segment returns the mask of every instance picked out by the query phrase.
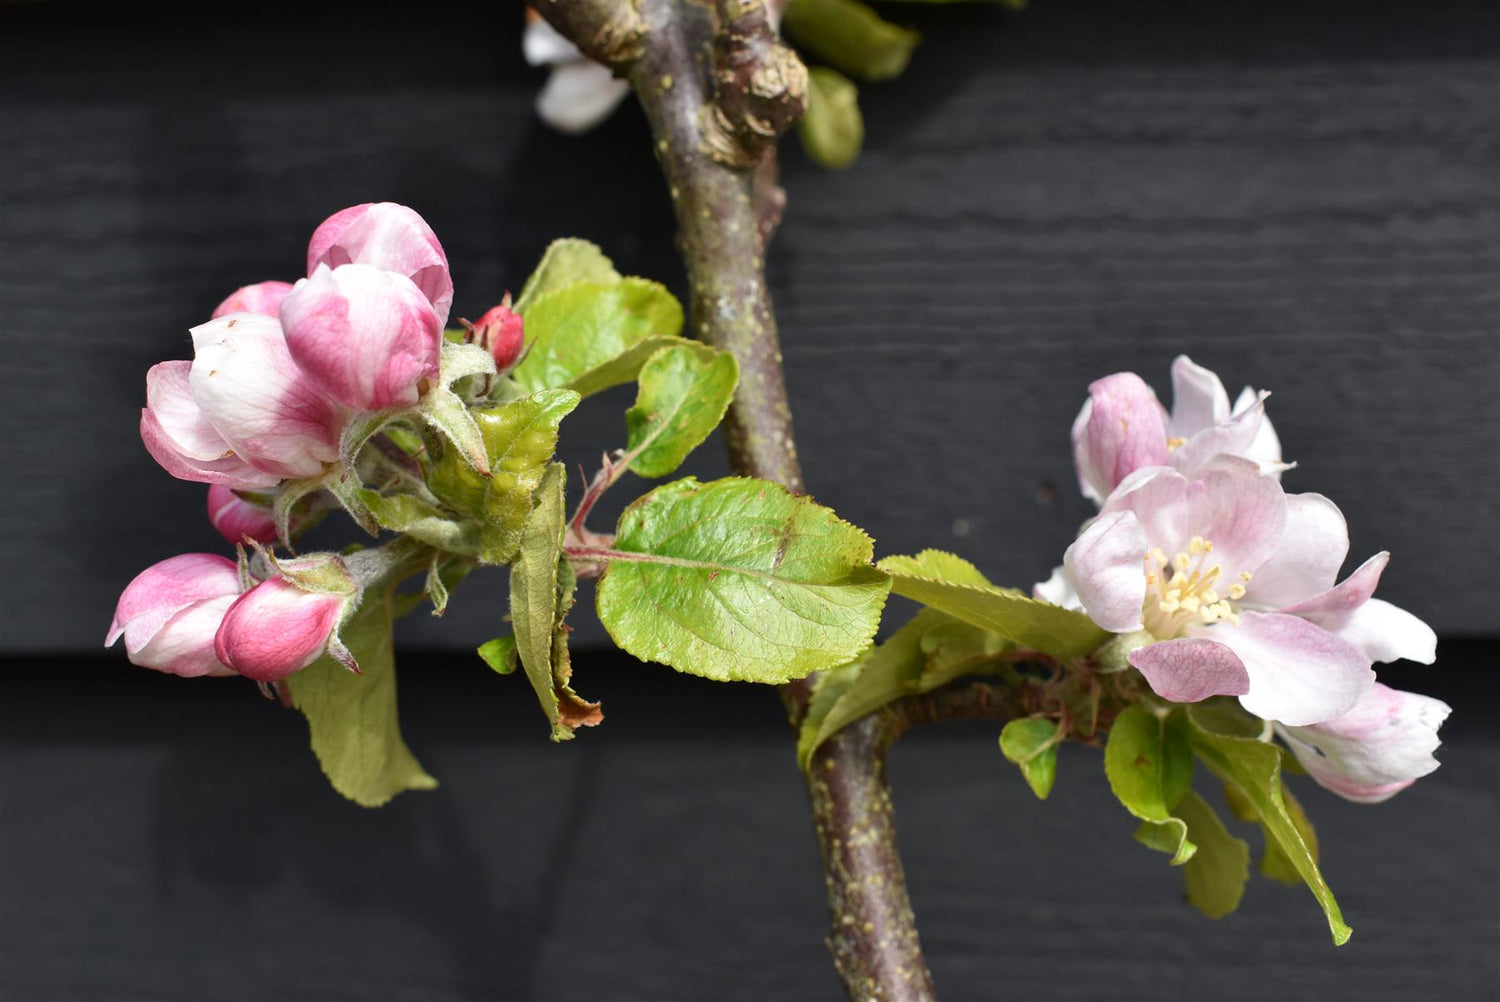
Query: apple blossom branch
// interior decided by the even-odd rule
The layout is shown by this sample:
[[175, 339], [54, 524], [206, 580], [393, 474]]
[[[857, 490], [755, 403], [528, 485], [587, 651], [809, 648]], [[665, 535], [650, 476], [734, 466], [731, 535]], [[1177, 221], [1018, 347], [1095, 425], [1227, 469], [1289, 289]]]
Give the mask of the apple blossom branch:
[[[692, 323], [699, 339], [735, 355], [741, 378], [725, 422], [727, 445], [735, 472], [776, 481], [798, 493], [804, 489], [782, 369], [777, 326], [764, 273], [764, 252], [785, 200], [775, 181], [775, 140], [803, 113], [808, 74], [796, 56], [775, 36], [760, 0], [720, 0], [714, 8], [681, 0], [641, 0], [635, 5], [596, 0], [544, 0], [538, 12], [582, 51], [630, 80], [655, 136], [655, 147], [677, 214], [679, 246], [689, 275]], [[886, 715], [863, 720], [833, 736], [819, 749], [809, 770], [808, 789], [824, 864], [832, 920], [829, 946], [851, 998], [930, 999], [934, 997], [906, 889], [897, 843], [890, 791], [884, 773], [884, 749], [899, 731]], [[804, 717], [814, 681], [805, 679], [781, 688], [793, 725]], [[930, 701], [969, 706], [963, 690]], [[1002, 704], [975, 700], [974, 709]]]

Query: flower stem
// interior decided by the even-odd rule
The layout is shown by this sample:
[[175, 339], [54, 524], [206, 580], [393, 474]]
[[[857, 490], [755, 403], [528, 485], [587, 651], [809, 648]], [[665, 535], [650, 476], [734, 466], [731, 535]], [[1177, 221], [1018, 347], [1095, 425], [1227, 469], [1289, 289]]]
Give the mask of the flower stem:
[[[538, 11], [585, 52], [629, 79], [650, 124], [676, 213], [679, 247], [689, 276], [692, 325], [699, 339], [735, 355], [741, 378], [726, 418], [726, 440], [735, 472], [778, 482], [795, 492], [804, 490], [783, 374], [776, 321], [764, 274], [764, 247], [781, 211], [782, 194], [775, 184], [774, 139], [800, 114], [806, 94], [806, 71], [770, 28], [760, 0], [718, 0], [715, 7], [678, 0], [640, 0], [633, 6], [597, 0], [541, 0]], [[827, 740], [813, 759], [806, 784], [824, 864], [831, 915], [830, 950], [851, 999], [926, 1000], [935, 998], [905, 886], [884, 762], [887, 746], [905, 727], [898, 714], [917, 711], [891, 708], [856, 723]], [[809, 678], [781, 688], [793, 726], [799, 727], [814, 683]]]

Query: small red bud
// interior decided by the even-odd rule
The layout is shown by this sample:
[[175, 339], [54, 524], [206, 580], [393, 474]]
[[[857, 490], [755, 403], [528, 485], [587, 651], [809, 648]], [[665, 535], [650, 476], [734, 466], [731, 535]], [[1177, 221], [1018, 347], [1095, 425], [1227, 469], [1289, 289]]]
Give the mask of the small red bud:
[[503, 373], [515, 365], [521, 353], [524, 342], [524, 329], [522, 316], [512, 311], [508, 293], [502, 302], [485, 313], [473, 327], [475, 342], [486, 348], [494, 357], [498, 370]]

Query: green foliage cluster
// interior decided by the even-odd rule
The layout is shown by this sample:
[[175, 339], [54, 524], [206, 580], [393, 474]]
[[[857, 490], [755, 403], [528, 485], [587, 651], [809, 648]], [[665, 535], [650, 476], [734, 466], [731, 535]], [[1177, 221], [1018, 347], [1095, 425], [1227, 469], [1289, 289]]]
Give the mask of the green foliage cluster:
[[[1270, 742], [1266, 724], [1227, 700], [1182, 707], [1158, 701], [1124, 660], [1120, 643], [1083, 615], [994, 584], [962, 557], [934, 550], [875, 561], [873, 540], [827, 508], [771, 482], [735, 477], [704, 483], [687, 476], [647, 490], [625, 509], [611, 535], [594, 532], [584, 524], [595, 499], [626, 475], [670, 477], [721, 421], [739, 382], [735, 358], [682, 336], [682, 306], [659, 283], [619, 275], [598, 248], [582, 240], [554, 242], [515, 302], [525, 322], [525, 353], [510, 373], [489, 373], [463, 342], [445, 350], [442, 388], [462, 414], [372, 416], [342, 444], [360, 475], [352, 486], [310, 481], [294, 486], [299, 498], [325, 488], [417, 555], [371, 589], [343, 636], [364, 671], [354, 676], [329, 657], [288, 679], [286, 695], [309, 720], [314, 750], [336, 789], [362, 805], [378, 805], [403, 790], [435, 785], [402, 741], [397, 716], [391, 624], [425, 595], [437, 614], [471, 569], [508, 566], [510, 605], [494, 613], [510, 630], [479, 647], [478, 656], [498, 673], [527, 678], [554, 741], [602, 720], [602, 709], [573, 691], [567, 624], [581, 577], [596, 577], [597, 614], [618, 646], [640, 659], [715, 680], [781, 683], [818, 673], [798, 738], [797, 762], [810, 770], [820, 747], [852, 722], [968, 679], [1001, 687], [1017, 710], [998, 736], [1000, 749], [1040, 799], [1054, 790], [1063, 740], [1100, 745], [1110, 789], [1139, 824], [1134, 837], [1182, 868], [1188, 902], [1216, 919], [1236, 909], [1249, 876], [1249, 849], [1192, 785], [1196, 763], [1220, 783], [1234, 818], [1260, 825], [1266, 843], [1259, 870], [1277, 881], [1307, 883], [1324, 909], [1336, 943], [1350, 935], [1317, 865], [1317, 840], [1300, 806], [1280, 782], [1286, 755]], [[586, 396], [629, 381], [638, 384], [616, 448], [568, 516], [566, 469], [554, 459], [562, 423]], [[879, 645], [872, 644], [890, 591], [921, 605], [914, 617]], [[399, 582], [426, 567], [423, 591], [398, 593]]]

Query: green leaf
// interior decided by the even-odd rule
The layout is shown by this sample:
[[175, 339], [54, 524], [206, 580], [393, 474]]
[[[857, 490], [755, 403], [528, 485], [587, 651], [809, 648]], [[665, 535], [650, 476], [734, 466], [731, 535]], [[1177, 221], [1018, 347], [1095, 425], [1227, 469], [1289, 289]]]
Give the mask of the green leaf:
[[618, 646], [641, 659], [657, 661], [686, 672], [720, 680], [782, 682], [847, 662], [864, 650], [875, 634], [890, 581], [869, 564], [873, 543], [865, 533], [839, 518], [830, 510], [767, 481], [731, 477], [706, 484], [687, 478], [653, 490], [629, 506], [620, 519], [614, 550], [603, 556], [609, 563], [597, 589], [598, 614]]
[[550, 243], [537, 267], [526, 282], [512, 307], [529, 323], [526, 312], [532, 303], [543, 294], [578, 283], [611, 284], [619, 281], [621, 276], [614, 269], [612, 263], [594, 243], [577, 238], [563, 238]]
[[660, 284], [637, 278], [625, 278], [613, 284], [577, 283], [539, 295], [525, 315], [527, 354], [511, 376], [526, 391], [567, 386], [571, 381], [610, 361], [649, 336], [677, 336], [683, 327], [683, 309], [676, 299]]
[[1270, 726], [1267, 722], [1243, 709], [1235, 697], [1214, 697], [1185, 707], [1186, 714], [1192, 724], [1205, 732], [1222, 736], [1264, 740], [1270, 736]]
[[610, 388], [636, 380], [641, 369], [650, 358], [664, 348], [680, 348], [693, 352], [701, 361], [708, 362], [722, 354], [718, 350], [695, 340], [679, 336], [653, 336], [636, 343], [621, 353], [574, 378], [566, 386], [586, 397]]
[[953, 555], [929, 549], [913, 557], [901, 556], [886, 557], [877, 566], [892, 576], [892, 591], [940, 610], [970, 624], [996, 632], [1021, 647], [1034, 649], [1058, 658], [1073, 658], [1088, 655], [1109, 637], [1083, 614], [1029, 598], [1017, 590], [1000, 588], [989, 583], [973, 565]]
[[581, 397], [572, 390], [546, 390], [498, 407], [472, 411], [487, 454], [492, 476], [482, 478], [450, 450], [434, 465], [428, 485], [439, 498], [456, 511], [480, 521], [478, 556], [490, 564], [506, 564], [514, 557], [532, 507], [532, 494], [541, 482], [555, 451], [560, 421], [576, 407]]
[[1002, 638], [931, 609], [923, 609], [890, 638], [855, 661], [820, 674], [799, 734], [798, 761], [805, 770], [816, 748], [846, 725], [902, 697], [931, 691], [965, 675], [994, 674], [1001, 670], [993, 655], [1009, 646]]
[[1193, 856], [1196, 847], [1188, 838], [1187, 825], [1171, 811], [1189, 788], [1192, 771], [1192, 757], [1187, 737], [1144, 704], [1134, 704], [1122, 712], [1110, 727], [1105, 750], [1105, 771], [1112, 791], [1129, 812], [1149, 824], [1136, 833], [1137, 840], [1169, 854], [1173, 865], [1181, 865]]
[[784, 10], [782, 28], [798, 44], [842, 71], [869, 83], [898, 77], [905, 69], [920, 38], [918, 33], [887, 22], [870, 8], [857, 0], [792, 0]]
[[422, 769], [401, 738], [397, 710], [396, 677], [391, 635], [392, 601], [390, 591], [367, 593], [363, 604], [341, 631], [342, 639], [359, 663], [362, 673], [356, 676], [327, 655], [286, 679], [293, 705], [308, 718], [312, 747], [327, 777], [338, 792], [364, 807], [380, 806], [405, 789], [433, 789], [437, 782]]
[[1055, 783], [1059, 727], [1056, 721], [1038, 717], [1010, 720], [1002, 730], [999, 741], [1001, 750], [1005, 758], [1019, 766], [1026, 781], [1038, 798], [1045, 801]]
[[685, 348], [665, 348], [655, 353], [639, 372], [639, 392], [634, 406], [626, 412], [628, 434], [625, 464], [642, 477], [663, 477], [674, 471], [694, 448], [703, 442], [723, 418], [738, 382], [738, 366], [733, 356], [723, 352], [708, 360]]
[[372, 490], [359, 490], [358, 496], [382, 528], [404, 534], [442, 550], [469, 555], [478, 555], [480, 550], [479, 527], [471, 522], [457, 520], [432, 504], [412, 495], [403, 494], [383, 496]]
[[842, 170], [853, 164], [861, 152], [864, 136], [864, 124], [858, 101], [858, 87], [837, 71], [824, 67], [814, 67], [809, 70], [809, 83], [805, 113], [798, 123], [799, 138], [808, 156], [821, 166], [833, 170]]
[[1187, 900], [1207, 917], [1218, 919], [1234, 911], [1239, 905], [1248, 877], [1249, 847], [1243, 840], [1231, 835], [1211, 806], [1193, 790], [1189, 789], [1175, 807], [1176, 814], [1187, 824], [1189, 836], [1198, 849], [1183, 867]]
[[1188, 714], [1192, 749], [1209, 770], [1228, 786], [1232, 786], [1256, 810], [1269, 842], [1274, 842], [1291, 867], [1308, 886], [1325, 911], [1335, 945], [1343, 945], [1351, 934], [1332, 893], [1319, 871], [1314, 848], [1309, 845], [1288, 808], [1281, 784], [1281, 753], [1275, 746], [1252, 738], [1234, 737], [1215, 733], [1202, 727], [1195, 716]]
[[801, 767], [807, 770], [813, 751], [832, 735], [850, 723], [890, 702], [917, 691], [916, 680], [922, 672], [927, 656], [922, 646], [923, 636], [935, 626], [953, 620], [942, 613], [924, 609], [886, 641], [868, 651], [859, 659], [832, 669], [819, 676], [799, 733], [797, 756]]
[[553, 656], [559, 581], [558, 568], [565, 522], [564, 503], [565, 468], [559, 462], [548, 465], [541, 484], [535, 491], [535, 506], [526, 522], [517, 557], [511, 568], [510, 601], [515, 644], [521, 662], [548, 720], [553, 726], [555, 739], [560, 737], [558, 700], [553, 681]]
[[[1258, 866], [1264, 876], [1293, 887], [1302, 882], [1302, 876], [1268, 829], [1261, 823], [1265, 839], [1263, 853]], [[1289, 817], [1304, 842], [1313, 861], [1319, 860], [1319, 846], [1315, 830], [1303, 807], [1284, 783], [1281, 788], [1282, 796]], [[1233, 785], [1226, 783], [1224, 787], [1226, 801], [1235, 817], [1244, 822], [1261, 822], [1261, 816], [1253, 803]], [[1283, 755], [1283, 764], [1287, 761]]]
[[517, 642], [513, 636], [504, 635], [486, 642], [477, 649], [477, 653], [484, 662], [499, 674], [506, 675], [514, 672], [517, 665]]

